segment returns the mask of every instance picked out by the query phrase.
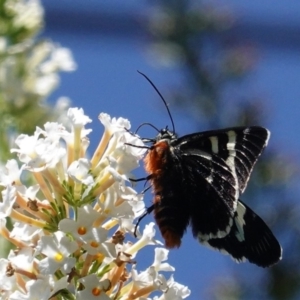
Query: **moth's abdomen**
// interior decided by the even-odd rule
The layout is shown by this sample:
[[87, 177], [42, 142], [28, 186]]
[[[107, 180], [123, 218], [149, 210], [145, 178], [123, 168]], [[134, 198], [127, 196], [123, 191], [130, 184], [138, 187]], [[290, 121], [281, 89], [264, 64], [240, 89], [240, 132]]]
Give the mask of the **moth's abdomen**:
[[163, 198], [159, 195], [155, 195], [154, 202], [155, 207], [154, 211], [154, 215], [156, 222], [165, 241], [166, 248], [178, 248], [181, 244], [181, 239], [184, 233], [189, 222], [189, 212], [186, 205], [183, 201], [179, 202], [177, 197]]
[[180, 246], [182, 237], [189, 222], [189, 214], [190, 216], [188, 205], [183, 198], [182, 179], [177, 169], [175, 170], [168, 142], [164, 141], [160, 141], [153, 145], [145, 158], [145, 168], [147, 172], [151, 177], [151, 182], [153, 187], [154, 199], [154, 215], [156, 222], [165, 241], [165, 246], [168, 248], [175, 248]]

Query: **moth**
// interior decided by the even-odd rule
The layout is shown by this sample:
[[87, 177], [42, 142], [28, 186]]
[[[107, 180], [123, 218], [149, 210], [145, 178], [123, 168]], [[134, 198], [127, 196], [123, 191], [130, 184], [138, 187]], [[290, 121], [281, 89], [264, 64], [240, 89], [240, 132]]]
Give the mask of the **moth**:
[[244, 203], [240, 199], [240, 195], [245, 191], [250, 175], [257, 160], [268, 143], [270, 132], [265, 128], [256, 126], [248, 127], [237, 127], [201, 132], [178, 137], [175, 133], [173, 120], [165, 100], [157, 89], [147, 76], [141, 73], [156, 90], [164, 102], [172, 122], [173, 130], [162, 129], [154, 139], [144, 139], [145, 143], [150, 143], [145, 159], [145, 169], [148, 174], [147, 179], [151, 183], [154, 195], [153, 203], [147, 210], [145, 214], [153, 213], [167, 248], [176, 248], [180, 246], [182, 238], [188, 226], [192, 229], [193, 236], [202, 244], [211, 247], [229, 255], [238, 262], [247, 260], [261, 267], [268, 267], [279, 261], [282, 255], [282, 250], [278, 241], [264, 221]]

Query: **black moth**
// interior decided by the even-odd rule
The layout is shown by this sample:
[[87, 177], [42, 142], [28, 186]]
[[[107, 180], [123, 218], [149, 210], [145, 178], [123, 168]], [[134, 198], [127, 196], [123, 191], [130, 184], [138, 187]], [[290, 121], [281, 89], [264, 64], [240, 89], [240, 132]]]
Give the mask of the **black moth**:
[[[177, 138], [176, 134], [166, 128], [161, 130], [154, 140], [144, 140], [152, 143], [145, 158], [145, 168], [148, 174], [147, 180], [151, 182], [154, 194], [153, 205], [147, 209], [146, 214], [154, 211], [154, 216], [165, 242], [167, 248], [179, 247], [187, 226], [191, 225], [193, 235], [200, 243], [229, 254], [238, 262], [246, 260], [259, 266], [266, 267], [273, 265], [281, 259], [282, 250], [277, 240], [265, 222], [238, 198], [244, 191], [255, 163], [267, 144], [270, 134], [266, 128], [256, 127], [236, 127], [190, 134]], [[153, 86], [165, 102], [158, 90], [146, 76], [142, 74]]]

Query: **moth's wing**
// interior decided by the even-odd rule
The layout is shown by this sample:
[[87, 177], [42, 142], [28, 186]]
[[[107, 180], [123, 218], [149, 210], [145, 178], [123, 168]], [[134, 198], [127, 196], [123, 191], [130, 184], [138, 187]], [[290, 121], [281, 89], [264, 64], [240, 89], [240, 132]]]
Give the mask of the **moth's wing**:
[[232, 258], [239, 262], [246, 259], [250, 262], [262, 267], [267, 267], [273, 265], [281, 259], [282, 255], [282, 250], [279, 243], [269, 228], [262, 219], [243, 203], [239, 200], [233, 220], [233, 224], [229, 233], [229, 234], [222, 238], [217, 238], [206, 240], [199, 238], [200, 242], [222, 252], [227, 253], [232, 256]]
[[186, 170], [186, 176], [189, 181], [189, 191], [187, 191], [191, 209], [191, 223], [194, 236], [201, 236], [202, 239], [209, 239], [213, 237], [223, 237], [229, 232], [234, 214], [240, 194], [244, 191], [254, 165], [262, 151], [267, 144], [269, 137], [269, 131], [260, 127], [237, 127], [219, 130], [203, 132], [184, 136], [173, 142], [172, 146], [180, 150], [183, 166]]
[[254, 126], [252, 127], [235, 127], [218, 130], [202, 132], [184, 136], [176, 140], [176, 145], [184, 151], [188, 151], [196, 149], [202, 151], [207, 154], [208, 160], [213, 155], [215, 155], [222, 159], [230, 169], [237, 182], [239, 192], [242, 193], [245, 189], [253, 168], [258, 158], [267, 144], [271, 133], [266, 129], [258, 126]]
[[222, 237], [229, 233], [232, 223], [232, 218], [234, 214], [236, 203], [236, 199], [238, 196], [238, 190], [236, 186], [236, 181], [229, 167], [217, 156], [213, 155], [209, 158], [203, 157], [203, 153], [199, 153], [200, 152], [196, 150], [188, 152], [181, 153], [182, 179], [184, 181], [186, 205], [189, 207], [190, 217], [190, 221], [192, 228], [193, 234], [196, 238], [200, 235], [203, 239], [209, 239], [215, 237]]

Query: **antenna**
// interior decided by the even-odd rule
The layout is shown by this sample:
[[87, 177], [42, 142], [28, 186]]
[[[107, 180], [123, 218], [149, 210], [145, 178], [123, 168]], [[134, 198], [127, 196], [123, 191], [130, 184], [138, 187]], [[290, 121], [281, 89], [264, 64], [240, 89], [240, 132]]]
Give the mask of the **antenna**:
[[143, 124], [139, 125], [135, 132], [136, 135], [138, 131], [141, 127], [142, 127], [146, 125], [150, 126], [151, 127], [157, 131], [159, 134], [160, 130], [152, 124], [150, 123], [141, 123]]
[[173, 132], [175, 132], [175, 128], [174, 124], [173, 119], [168, 106], [165, 100], [159, 91], [154, 84], [146, 75], [141, 72], [137, 70], [137, 72], [146, 78], [146, 79], [152, 86], [158, 94], [162, 100], [166, 108], [172, 124]]

